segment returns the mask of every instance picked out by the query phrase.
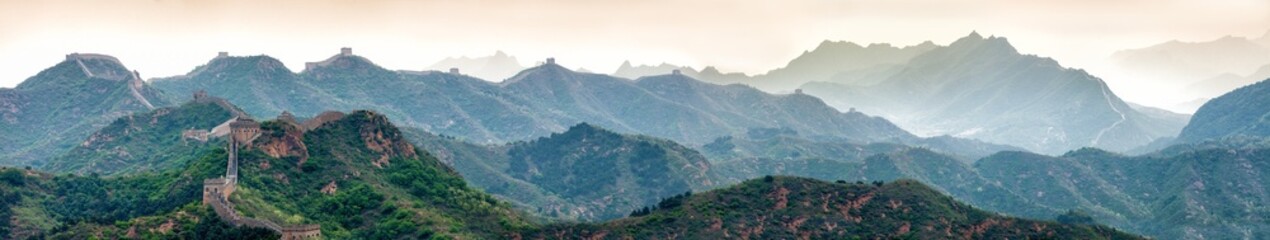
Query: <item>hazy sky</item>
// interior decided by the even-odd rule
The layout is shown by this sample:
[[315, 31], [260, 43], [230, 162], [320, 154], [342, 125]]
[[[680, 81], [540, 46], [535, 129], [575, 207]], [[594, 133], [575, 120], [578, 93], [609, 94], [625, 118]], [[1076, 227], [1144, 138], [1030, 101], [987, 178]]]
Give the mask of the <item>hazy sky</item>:
[[294, 72], [303, 68], [303, 62], [321, 60], [338, 52], [338, 47], [353, 47], [355, 52], [389, 69], [421, 69], [447, 56], [485, 56], [501, 49], [529, 64], [552, 55], [565, 66], [609, 73], [627, 58], [637, 64], [673, 63], [694, 66], [714, 65], [723, 70], [759, 73], [781, 65], [824, 40], [845, 40], [861, 43], [884, 42], [907, 46], [929, 40], [942, 45], [976, 30], [985, 35], [1006, 36], [1022, 52], [1055, 58], [1066, 66], [1093, 67], [1115, 50], [1142, 47], [1169, 40], [1206, 41], [1228, 35], [1257, 37], [1270, 29], [1270, 0], [1065, 0], [1049, 1], [1027, 0], [831, 0], [584, 1], [580, 0], [532, 1], [386, 1], [318, 0], [276, 1], [133, 0], [121, 1], [44, 1], [0, 0], [0, 87], [12, 87], [41, 70], [59, 62], [70, 52], [104, 53], [120, 58], [128, 67], [139, 70], [145, 78], [183, 74], [213, 58], [217, 51], [228, 51], [233, 55], [267, 54], [283, 60]]

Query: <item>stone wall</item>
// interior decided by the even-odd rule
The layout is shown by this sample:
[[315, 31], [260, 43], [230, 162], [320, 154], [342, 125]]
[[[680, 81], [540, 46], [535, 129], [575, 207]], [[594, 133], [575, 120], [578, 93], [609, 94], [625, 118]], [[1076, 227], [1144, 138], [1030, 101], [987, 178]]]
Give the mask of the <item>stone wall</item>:
[[287, 226], [281, 228], [282, 235], [281, 239], [286, 240], [296, 239], [315, 238], [321, 236], [320, 229], [320, 225], [312, 224], [307, 225]]

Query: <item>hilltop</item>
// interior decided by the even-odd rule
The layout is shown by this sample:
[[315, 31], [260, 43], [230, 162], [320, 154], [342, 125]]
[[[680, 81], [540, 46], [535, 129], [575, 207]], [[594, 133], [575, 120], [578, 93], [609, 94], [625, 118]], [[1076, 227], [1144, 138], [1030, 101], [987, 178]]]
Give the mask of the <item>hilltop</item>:
[[1270, 137], [1270, 124], [1265, 117], [1270, 114], [1270, 81], [1263, 81], [1254, 84], [1242, 87], [1213, 99], [1209, 101], [1199, 108], [1188, 125], [1183, 129], [1177, 141], [1181, 143], [1194, 143], [1199, 141], [1241, 136], [1250, 137]]
[[14, 88], [10, 89], [0, 88], [0, 124], [0, 148], [0, 164], [11, 166], [41, 166], [48, 157], [57, 155], [73, 147], [95, 130], [108, 124], [115, 119], [136, 112], [141, 112], [172, 104], [165, 94], [145, 83], [137, 72], [129, 70], [117, 59], [108, 55], [75, 53], [67, 55], [65, 60], [30, 77]]
[[350, 107], [329, 94], [303, 81], [280, 61], [268, 56], [232, 56], [224, 52], [203, 65], [195, 68], [185, 75], [152, 79], [152, 85], [168, 93], [181, 96], [205, 90], [212, 95], [223, 97], [237, 104], [244, 110], [256, 116], [276, 116], [285, 111], [296, 113], [314, 114], [329, 109], [349, 109]]

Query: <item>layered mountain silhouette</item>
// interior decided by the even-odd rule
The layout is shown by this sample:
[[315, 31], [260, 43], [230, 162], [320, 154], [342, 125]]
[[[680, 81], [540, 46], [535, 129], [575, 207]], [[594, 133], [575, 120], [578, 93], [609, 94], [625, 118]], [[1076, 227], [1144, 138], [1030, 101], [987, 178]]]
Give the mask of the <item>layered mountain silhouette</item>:
[[1198, 104], [1181, 105], [1178, 107], [1187, 107], [1183, 110], [1189, 110], [1189, 112], [1194, 112], [1208, 100], [1232, 91], [1241, 87], [1253, 84], [1265, 79], [1270, 78], [1270, 65], [1266, 65], [1257, 69], [1256, 71], [1249, 74], [1235, 74], [1227, 73], [1219, 75], [1196, 82], [1189, 85], [1185, 89], [1204, 101], [1198, 102]]
[[656, 65], [632, 65], [630, 61], [624, 61], [612, 75], [618, 77], [630, 79], [636, 79], [641, 77], [662, 75], [673, 72], [677, 70], [686, 75], [694, 77], [698, 75], [698, 71], [689, 67], [679, 66], [667, 63], [663, 63]]
[[[1255, 73], [1259, 68], [1270, 64], [1270, 30], [1259, 38], [1227, 36], [1210, 41], [1194, 42], [1171, 41], [1137, 49], [1130, 49], [1117, 52], [1111, 56], [1111, 62], [1123, 72], [1132, 73], [1134, 78], [1146, 79], [1142, 83], [1167, 84], [1179, 87], [1197, 83], [1202, 80], [1229, 74], [1242, 76]], [[1225, 91], [1215, 93], [1202, 91], [1197, 92], [1183, 89], [1187, 94], [1196, 94], [1188, 97], [1213, 97]], [[1255, 76], [1262, 79], [1269, 76]]]
[[1178, 141], [1184, 143], [1193, 143], [1205, 140], [1220, 139], [1230, 137], [1270, 137], [1270, 122], [1267, 121], [1267, 117], [1270, 113], [1270, 81], [1264, 81], [1240, 88], [1210, 100], [1197, 110], [1191, 121], [1182, 131], [1178, 137]]
[[159, 78], [151, 80], [153, 86], [167, 93], [184, 97], [195, 92], [205, 90], [216, 96], [220, 96], [230, 100], [256, 116], [276, 116], [284, 111], [315, 114], [328, 109], [349, 109], [348, 104], [302, 80], [278, 60], [268, 56], [231, 56], [227, 55], [217, 57], [182, 76]]
[[850, 42], [838, 41], [824, 41], [811, 51], [807, 51], [791, 61], [784, 67], [772, 70], [764, 74], [750, 76], [734, 73], [722, 73], [710, 66], [695, 75], [706, 81], [724, 84], [740, 83], [752, 86], [770, 92], [789, 92], [808, 82], [835, 82], [853, 85], [868, 84], [877, 80], [879, 76], [894, 72], [897, 65], [907, 62], [912, 58], [937, 47], [929, 41], [918, 45], [903, 47], [897, 47], [884, 43], [865, 46]]
[[1161, 118], [1139, 112], [1115, 95], [1102, 80], [1081, 70], [1064, 68], [1051, 59], [1021, 54], [1002, 37], [986, 37], [973, 33], [948, 45], [935, 48], [913, 58], [875, 84], [862, 86], [822, 82], [809, 83], [802, 87], [806, 93], [822, 97], [839, 109], [851, 109], [887, 117], [906, 129], [922, 135], [950, 135], [981, 140], [993, 143], [1014, 145], [1042, 153], [1055, 154], [1086, 146], [1092, 146], [1118, 151], [1124, 151], [1176, 133], [1186, 123], [1175, 118]]
[[[452, 238], [575, 238], [574, 234], [593, 235], [596, 225], [569, 223], [546, 225], [535, 223], [499, 200], [467, 186], [462, 178], [433, 154], [415, 147], [385, 116], [364, 110], [346, 114], [330, 112], [301, 124], [287, 118], [260, 123], [260, 135], [237, 150], [240, 167], [237, 189], [231, 198], [236, 216], [285, 224], [318, 224], [324, 239], [380, 239], [406, 236]], [[944, 236], [1001, 237], [1034, 236], [1085, 238], [1114, 237], [1137, 238], [1102, 226], [1046, 222], [996, 216], [959, 203], [915, 182], [901, 181], [884, 185], [829, 183], [797, 178], [769, 177], [726, 189], [666, 198], [638, 217], [615, 220], [598, 227], [622, 226], [610, 236], [662, 236], [690, 230], [697, 234], [750, 234], [754, 236]], [[7, 238], [47, 237], [58, 238], [124, 237], [129, 238], [269, 238], [278, 236], [267, 230], [238, 227], [224, 223], [208, 205], [199, 204], [199, 180], [224, 173], [228, 150], [194, 153], [197, 159], [177, 168], [113, 178], [74, 176], [53, 177], [36, 171], [7, 168], [0, 169], [0, 213], [17, 221], [0, 221], [0, 233]], [[560, 135], [512, 146], [513, 163], [522, 159], [546, 172], [573, 168], [567, 175], [578, 177], [602, 173], [587, 170], [611, 169], [627, 174], [669, 174], [673, 177], [693, 177], [696, 171], [658, 171], [676, 167], [683, 162], [642, 163], [663, 158], [647, 154], [674, 154], [662, 148], [640, 148], [645, 144], [673, 144], [611, 133], [586, 125], [579, 125]], [[546, 152], [545, 158], [569, 151], [599, 157], [620, 155], [621, 163], [585, 157], [571, 159], [591, 162], [572, 162], [601, 169], [586, 169], [553, 159], [540, 159], [530, 153]], [[714, 222], [728, 223], [718, 229], [684, 227]], [[782, 219], [807, 223], [781, 227], [775, 224]], [[777, 230], [762, 232], [750, 231], [768, 225]], [[678, 211], [691, 211], [692, 216], [667, 214]], [[629, 222], [650, 222], [658, 225], [625, 225]], [[679, 218], [693, 225], [672, 224]], [[618, 182], [640, 181], [620, 176]], [[624, 197], [613, 197], [603, 201], [622, 201]], [[612, 141], [633, 145], [611, 145]]]
[[494, 55], [482, 57], [468, 58], [470, 57], [452, 57], [444, 59], [427, 67], [425, 70], [444, 71], [449, 71], [454, 68], [464, 74], [468, 74], [478, 78], [497, 82], [508, 78], [527, 68], [521, 64], [518, 59], [501, 51], [496, 51]]
[[0, 89], [0, 143], [0, 164], [15, 166], [39, 166], [48, 157], [67, 150], [83, 141], [85, 137], [119, 117], [135, 112], [142, 112], [170, 104], [168, 98], [161, 92], [142, 81], [138, 73], [128, 70], [117, 58], [99, 54], [76, 54], [68, 54], [65, 60], [27, 79], [13, 89]]
[[[773, 95], [748, 87], [737, 85], [726, 86], [704, 83], [683, 75], [670, 75], [632, 80], [597, 74], [579, 73], [551, 63], [529, 68], [501, 83], [493, 83], [465, 75], [440, 72], [389, 71], [357, 55], [342, 53], [324, 61], [312, 63], [304, 72], [277, 79], [299, 79], [297, 95], [315, 94], [307, 97], [335, 103], [335, 110], [354, 108], [376, 109], [405, 125], [481, 143], [495, 143], [530, 139], [565, 130], [570, 126], [584, 122], [621, 132], [639, 133], [689, 143], [705, 143], [716, 137], [744, 132], [747, 128], [788, 126], [802, 132], [839, 137], [854, 141], [879, 141], [895, 138], [902, 139], [913, 137], [885, 120], [854, 112], [843, 113], [808, 95]], [[212, 95], [223, 96], [232, 102], [249, 101], [276, 103], [278, 107], [243, 105], [243, 109], [254, 115], [270, 115], [279, 109], [286, 109], [297, 115], [317, 115], [319, 111], [307, 107], [309, 102], [260, 99], [256, 97], [282, 98], [281, 94], [245, 95], [236, 85], [206, 85], [206, 91]], [[195, 78], [176, 78], [163, 81], [165, 89], [186, 90], [202, 87]], [[200, 75], [253, 77], [241, 74], [196, 71]], [[257, 70], [237, 69], [249, 73]]]

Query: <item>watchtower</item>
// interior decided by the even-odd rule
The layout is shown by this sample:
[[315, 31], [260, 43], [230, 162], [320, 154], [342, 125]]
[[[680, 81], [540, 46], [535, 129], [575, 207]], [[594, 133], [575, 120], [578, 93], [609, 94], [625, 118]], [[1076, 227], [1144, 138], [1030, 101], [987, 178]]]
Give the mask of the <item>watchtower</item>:
[[551, 57], [546, 59], [546, 64], [550, 65], [555, 64], [556, 64], [555, 62], [555, 58], [553, 57]]
[[193, 95], [193, 100], [201, 102], [202, 101], [208, 99], [208, 95], [206, 91], [202, 89], [199, 90], [194, 92]]
[[352, 50], [350, 47], [344, 47], [340, 49], [340, 55], [343, 56], [349, 56], [353, 55]]
[[293, 114], [288, 111], [284, 111], [276, 118], [279, 120], [289, 123], [297, 125], [299, 125], [298, 121], [296, 119]]
[[674, 75], [679, 76], [677, 75], [682, 75], [682, 73], [680, 69], [675, 69], [673, 70], [672, 71], [672, 75]]
[[203, 204], [210, 204], [214, 201], [222, 201], [230, 196], [235, 189], [235, 183], [226, 178], [214, 178], [204, 180], [203, 195], [203, 199], [202, 197]]
[[240, 118], [230, 124], [232, 141], [240, 143], [249, 143], [260, 134], [260, 124], [252, 119], [248, 118]]
[[449, 71], [450, 74], [459, 75], [460, 75], [460, 69], [458, 68], [450, 68]]
[[222, 58], [229, 57], [228, 52], [220, 51], [222, 52], [218, 52], [217, 58]]
[[311, 238], [315, 238], [321, 236], [320, 229], [320, 225], [314, 224], [308, 224], [310, 225], [305, 225], [287, 226], [281, 227], [280, 231], [282, 236], [282, 240], [302, 239]]
[[231, 132], [229, 142], [229, 149], [227, 165], [227, 170], [225, 178], [232, 184], [236, 183], [238, 168], [238, 149], [242, 144], [249, 143], [260, 134], [260, 124], [249, 118], [242, 117], [237, 119], [230, 124]]

